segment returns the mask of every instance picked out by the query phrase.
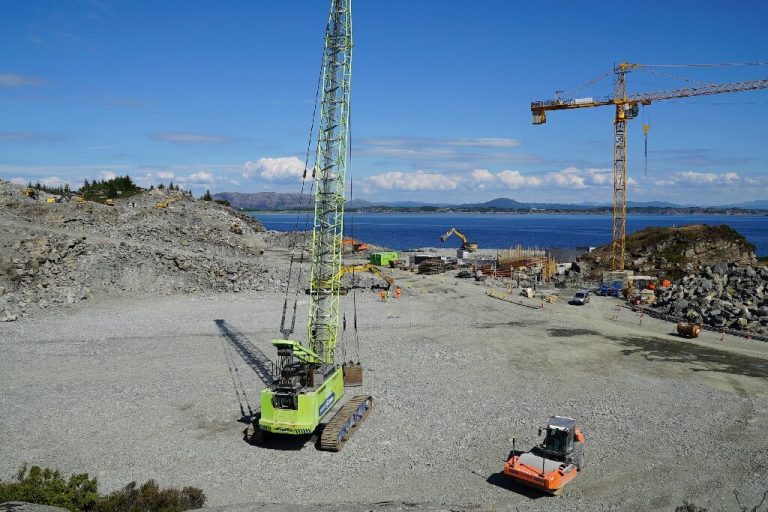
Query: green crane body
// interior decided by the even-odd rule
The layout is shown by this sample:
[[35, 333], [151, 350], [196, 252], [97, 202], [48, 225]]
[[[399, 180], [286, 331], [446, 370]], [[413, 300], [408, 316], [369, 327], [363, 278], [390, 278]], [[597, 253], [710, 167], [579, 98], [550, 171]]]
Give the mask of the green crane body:
[[315, 168], [313, 174], [315, 181], [315, 207], [311, 258], [309, 319], [306, 346], [297, 341], [282, 339], [273, 341], [278, 353], [278, 377], [270, 388], [263, 390], [260, 397], [261, 413], [259, 428], [268, 432], [299, 435], [313, 432], [325, 416], [344, 394], [343, 370], [335, 364], [334, 356], [339, 324], [339, 292], [342, 263], [345, 178], [349, 145], [350, 92], [352, 52], [351, 0], [332, 0], [325, 38], [322, 72], [322, 93]]

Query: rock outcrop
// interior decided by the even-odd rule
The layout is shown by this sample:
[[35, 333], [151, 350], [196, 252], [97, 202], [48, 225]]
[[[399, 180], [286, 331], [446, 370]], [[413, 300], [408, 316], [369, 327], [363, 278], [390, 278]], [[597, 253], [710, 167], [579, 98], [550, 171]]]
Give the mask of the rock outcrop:
[[[680, 227], [659, 228], [653, 227], [644, 229], [627, 236], [625, 246], [625, 268], [639, 273], [674, 278], [682, 277], [688, 269], [720, 263], [737, 263], [741, 265], [747, 265], [756, 263], [754, 246], [729, 226], [691, 225]], [[590, 266], [596, 276], [603, 270], [608, 270], [611, 264], [612, 250], [611, 244], [607, 244], [582, 257], [582, 261]]]

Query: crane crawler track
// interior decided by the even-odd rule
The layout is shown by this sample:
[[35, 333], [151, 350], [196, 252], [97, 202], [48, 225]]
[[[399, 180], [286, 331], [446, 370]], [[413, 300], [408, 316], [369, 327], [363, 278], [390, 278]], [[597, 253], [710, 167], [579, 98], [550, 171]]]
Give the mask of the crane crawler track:
[[326, 425], [322, 432], [320, 439], [320, 449], [330, 451], [340, 451], [355, 429], [368, 415], [372, 407], [373, 398], [369, 395], [356, 395], [351, 398], [334, 416]]

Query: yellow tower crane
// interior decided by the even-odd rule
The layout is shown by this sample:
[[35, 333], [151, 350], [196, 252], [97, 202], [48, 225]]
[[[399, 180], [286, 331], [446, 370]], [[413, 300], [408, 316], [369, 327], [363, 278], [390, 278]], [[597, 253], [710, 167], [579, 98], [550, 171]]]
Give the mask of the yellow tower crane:
[[[627, 172], [626, 140], [627, 120], [637, 117], [640, 105], [648, 105], [655, 101], [745, 91], [768, 88], [768, 79], [755, 80], [720, 84], [708, 84], [695, 87], [689, 87], [649, 93], [627, 94], [626, 81], [626, 73], [642, 68], [661, 67], [672, 67], [677, 65], [649, 65], [624, 62], [615, 67], [614, 72], [616, 79], [614, 97], [565, 99], [557, 97], [553, 100], [535, 101], [531, 103], [532, 120], [533, 124], [544, 124], [546, 120], [546, 111], [563, 110], [615, 105], [614, 130], [613, 210], [612, 270], [624, 270], [626, 214], [626, 194]], [[705, 66], [692, 64], [680, 66]], [[648, 130], [644, 128], [646, 136]]]

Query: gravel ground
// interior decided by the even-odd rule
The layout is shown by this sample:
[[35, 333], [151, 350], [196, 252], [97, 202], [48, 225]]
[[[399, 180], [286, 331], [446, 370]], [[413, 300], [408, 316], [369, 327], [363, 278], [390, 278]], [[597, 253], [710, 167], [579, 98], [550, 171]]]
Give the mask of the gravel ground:
[[[0, 324], [0, 477], [9, 478], [23, 462], [57, 467], [66, 473], [87, 471], [98, 477], [104, 493], [131, 482], [155, 478], [162, 485], [202, 487], [212, 506], [227, 510], [298, 510], [294, 503], [326, 510], [409, 510], [413, 507], [494, 510], [672, 510], [686, 499], [715, 510], [736, 510], [735, 490], [744, 504], [756, 504], [768, 485], [768, 440], [763, 427], [768, 420], [768, 345], [760, 342], [705, 332], [694, 342], [672, 335], [673, 325], [622, 309], [614, 299], [597, 297], [581, 308], [562, 301], [538, 309], [540, 299], [522, 299], [523, 306], [486, 296], [487, 286], [442, 275], [420, 276], [392, 270], [404, 292], [403, 299], [380, 303], [375, 293], [361, 292], [357, 300], [360, 329], [359, 358], [365, 366], [365, 391], [374, 395], [374, 412], [340, 453], [318, 452], [309, 442], [260, 447], [244, 443], [238, 405], [226, 360], [234, 356], [251, 405], [256, 405], [263, 383], [222, 334], [222, 326], [241, 335], [253, 359], [275, 357], [269, 340], [277, 336], [283, 296], [271, 292], [102, 298], [47, 312], [31, 321]], [[576, 417], [587, 437], [587, 467], [561, 497], [543, 497], [498, 477], [514, 435], [520, 448], [537, 443], [536, 429], [552, 414]], [[353, 342], [345, 342], [346, 359], [358, 358]], [[305, 318], [306, 296], [300, 296], [300, 324]], [[351, 300], [345, 299], [346, 316], [351, 319]]]

